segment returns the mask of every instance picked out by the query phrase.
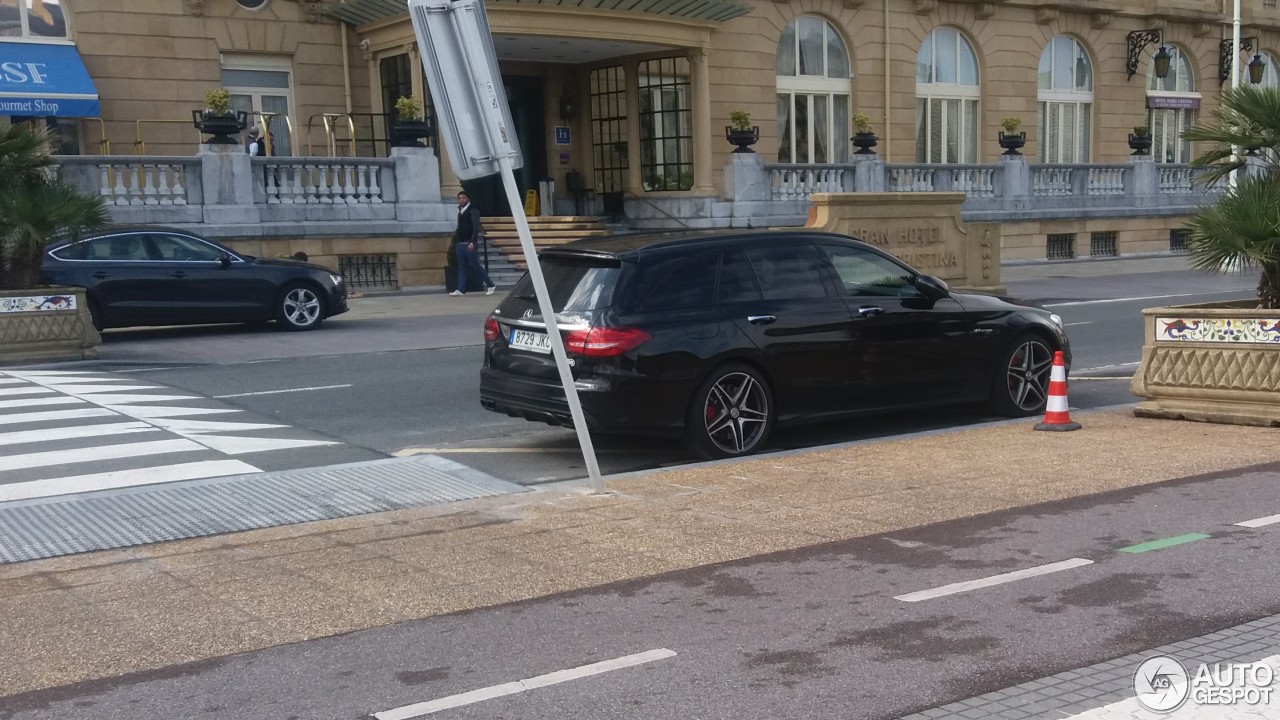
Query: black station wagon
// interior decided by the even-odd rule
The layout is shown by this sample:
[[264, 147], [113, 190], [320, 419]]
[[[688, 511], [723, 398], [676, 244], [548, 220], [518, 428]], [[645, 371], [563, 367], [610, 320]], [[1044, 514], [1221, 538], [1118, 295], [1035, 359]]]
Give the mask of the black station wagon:
[[[872, 246], [842, 235], [797, 231], [711, 231], [592, 238], [544, 250], [539, 255], [589, 426], [595, 432], [679, 436], [700, 456], [717, 458], [749, 454], [762, 448], [774, 426], [932, 405], [988, 401], [1003, 415], [1028, 416], [1044, 412], [1054, 351], [1070, 352], [1060, 319], [1046, 310], [1015, 300], [951, 291], [942, 280], [920, 273]], [[572, 424], [531, 282], [526, 275], [485, 322], [486, 345], [480, 387], [482, 406], [496, 412], [557, 425]]]

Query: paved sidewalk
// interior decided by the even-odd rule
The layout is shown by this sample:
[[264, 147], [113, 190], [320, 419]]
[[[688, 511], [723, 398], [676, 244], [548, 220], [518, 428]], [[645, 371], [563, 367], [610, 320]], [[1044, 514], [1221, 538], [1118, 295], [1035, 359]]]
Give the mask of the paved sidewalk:
[[581, 483], [508, 496], [0, 566], [0, 643], [7, 661], [0, 665], [0, 696], [149, 669], [720, 562], [1045, 502], [1275, 461], [1274, 430], [1138, 419], [1128, 409], [1077, 414], [1085, 429], [1074, 433], [1033, 433], [1031, 420], [726, 463], [716, 463], [611, 480], [608, 495], [593, 495]]

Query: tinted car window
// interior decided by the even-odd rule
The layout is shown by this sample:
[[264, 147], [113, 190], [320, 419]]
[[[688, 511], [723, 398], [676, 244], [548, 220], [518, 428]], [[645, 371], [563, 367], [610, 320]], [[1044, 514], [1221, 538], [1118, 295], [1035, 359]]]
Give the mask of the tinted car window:
[[761, 296], [754, 272], [744, 254], [738, 250], [724, 254], [720, 269], [717, 294], [717, 302], [721, 304], [761, 300]]
[[[586, 258], [576, 258], [548, 256], [540, 258], [540, 264], [548, 289], [553, 307], [556, 312], [581, 312], [611, 306], [620, 270], [618, 263]], [[537, 300], [531, 277], [526, 273], [513, 290], [513, 295], [526, 300]]]
[[97, 238], [68, 245], [53, 252], [54, 257], [71, 260], [99, 260], [140, 261], [149, 259], [145, 246], [139, 234], [125, 234]]
[[878, 296], [912, 297], [920, 294], [911, 281], [911, 274], [904, 268], [878, 254], [859, 248], [840, 245], [822, 245], [823, 249], [831, 261], [848, 295], [857, 297]]
[[187, 236], [153, 233], [150, 238], [157, 256], [160, 260], [175, 261], [207, 261], [216, 262], [224, 254], [222, 250], [206, 243]]
[[657, 278], [645, 293], [639, 309], [643, 311], [671, 310], [710, 306], [713, 302], [716, 276], [717, 254], [712, 253], [678, 259], [658, 266], [645, 274]]
[[763, 297], [770, 300], [819, 298], [826, 297], [826, 288], [822, 277], [821, 262], [816, 248], [806, 242], [747, 250], [746, 254], [756, 275]]

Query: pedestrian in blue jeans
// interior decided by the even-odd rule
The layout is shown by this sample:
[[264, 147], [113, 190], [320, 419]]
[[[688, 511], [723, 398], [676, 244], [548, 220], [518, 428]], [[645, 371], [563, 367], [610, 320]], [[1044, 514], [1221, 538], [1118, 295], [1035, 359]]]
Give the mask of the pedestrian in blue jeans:
[[466, 192], [458, 192], [459, 215], [457, 227], [453, 236], [453, 245], [458, 265], [457, 280], [457, 289], [450, 294], [454, 296], [461, 296], [466, 294], [468, 271], [474, 272], [483, 280], [486, 295], [492, 294], [496, 288], [479, 261], [477, 248], [481, 238], [481, 226], [479, 210], [471, 206]]

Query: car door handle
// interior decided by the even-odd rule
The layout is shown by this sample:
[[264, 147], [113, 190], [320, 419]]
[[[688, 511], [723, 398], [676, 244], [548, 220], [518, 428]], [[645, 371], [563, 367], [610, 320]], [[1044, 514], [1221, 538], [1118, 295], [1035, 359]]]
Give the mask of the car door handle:
[[103, 279], [109, 276], [107, 272], [99, 271], [94, 273], [93, 273], [92, 277], [96, 279]]
[[172, 277], [180, 279], [187, 277], [187, 273], [183, 271], [177, 271], [172, 274]]
[[770, 315], [753, 315], [747, 317], [748, 322], [755, 325], [767, 325], [776, 321], [776, 316]]
[[885, 310], [881, 307], [872, 305], [859, 306], [858, 311], [859, 315], [863, 317], [870, 317], [884, 314]]

